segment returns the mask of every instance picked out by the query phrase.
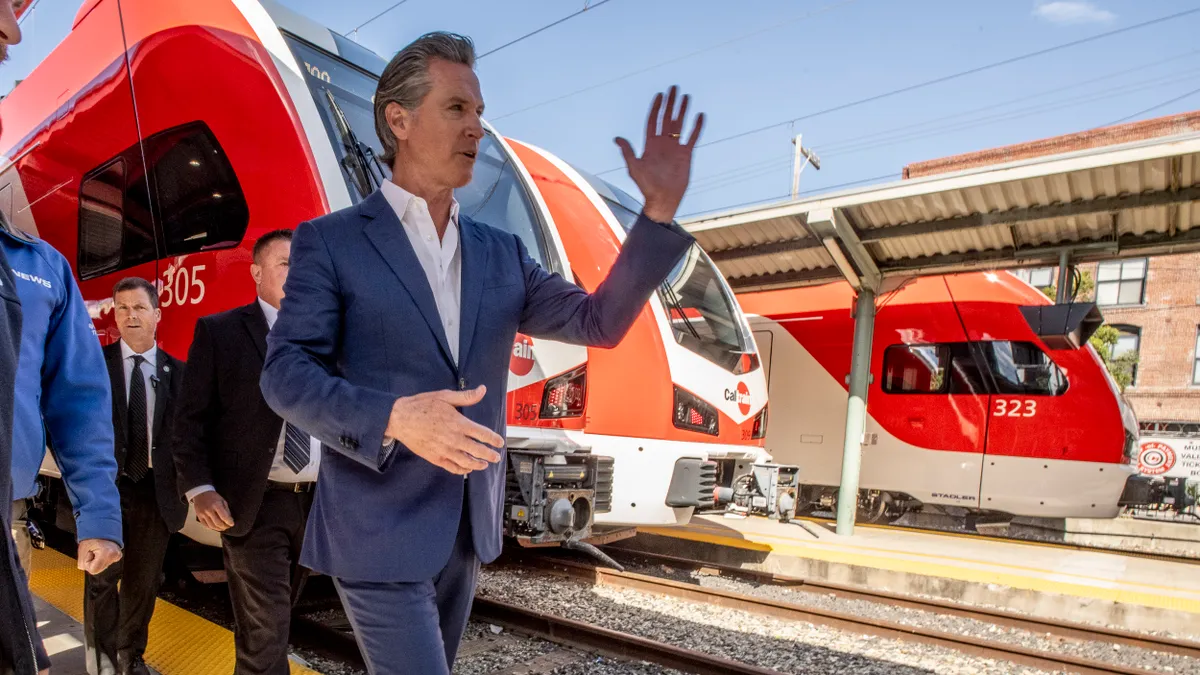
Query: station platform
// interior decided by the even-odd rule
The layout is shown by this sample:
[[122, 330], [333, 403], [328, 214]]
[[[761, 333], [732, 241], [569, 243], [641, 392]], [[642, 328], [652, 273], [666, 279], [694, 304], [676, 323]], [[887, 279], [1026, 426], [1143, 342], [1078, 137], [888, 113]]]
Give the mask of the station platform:
[[851, 537], [837, 536], [832, 523], [799, 519], [786, 524], [760, 517], [702, 515], [684, 527], [640, 528], [637, 537], [619, 542], [614, 547], [678, 556], [712, 563], [753, 568], [796, 577], [1013, 610], [1041, 617], [1194, 637], [1200, 636], [1200, 565], [1110, 553], [1077, 550], [1043, 543], [1005, 541], [964, 534], [937, 533], [859, 525]]
[[[75, 560], [53, 550], [35, 550], [30, 585], [35, 597], [35, 606], [40, 632], [52, 662], [51, 671], [54, 675], [82, 675], [86, 673], [82, 630], [84, 573], [75, 567]], [[233, 671], [235, 662], [233, 635], [231, 631], [159, 598], [149, 630], [149, 645], [145, 658], [148, 666], [158, 675], [227, 675]], [[294, 675], [320, 675], [315, 671], [292, 662], [290, 671]]]

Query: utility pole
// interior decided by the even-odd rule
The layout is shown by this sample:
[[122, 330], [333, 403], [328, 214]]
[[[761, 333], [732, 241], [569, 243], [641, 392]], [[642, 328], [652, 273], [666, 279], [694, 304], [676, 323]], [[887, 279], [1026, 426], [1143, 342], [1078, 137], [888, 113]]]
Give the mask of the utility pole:
[[816, 170], [820, 170], [821, 166], [819, 157], [808, 148], [802, 147], [802, 134], [797, 134], [792, 141], [795, 147], [791, 196], [793, 200], [798, 198], [800, 174], [810, 162]]

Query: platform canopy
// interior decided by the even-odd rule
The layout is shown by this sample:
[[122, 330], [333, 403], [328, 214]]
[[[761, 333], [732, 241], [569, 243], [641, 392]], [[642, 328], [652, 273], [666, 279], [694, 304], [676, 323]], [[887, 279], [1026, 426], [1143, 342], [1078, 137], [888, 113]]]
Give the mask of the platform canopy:
[[1200, 133], [1191, 133], [980, 167], [686, 220], [682, 224], [693, 233], [738, 292], [816, 284], [846, 278], [854, 285], [878, 290], [884, 281], [922, 275], [1059, 264], [1065, 251], [1072, 264], [1111, 258], [1200, 251]]

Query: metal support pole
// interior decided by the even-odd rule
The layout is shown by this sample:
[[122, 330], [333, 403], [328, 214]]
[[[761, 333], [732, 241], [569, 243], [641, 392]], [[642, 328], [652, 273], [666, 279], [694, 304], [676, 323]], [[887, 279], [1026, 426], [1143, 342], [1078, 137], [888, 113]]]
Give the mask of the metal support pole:
[[803, 159], [802, 146], [801, 142], [802, 138], [802, 134], [797, 134], [793, 140], [795, 147], [791, 196], [793, 200], [798, 198], [800, 174], [803, 167], [802, 161]]
[[866, 418], [866, 406], [869, 384], [875, 314], [875, 291], [864, 286], [858, 293], [855, 315], [855, 324], [848, 399], [840, 485], [837, 504], [837, 534], [849, 536], [853, 534], [857, 509], [862, 448]]
[[1071, 271], [1069, 261], [1069, 251], [1064, 250], [1060, 252], [1058, 281], [1057, 286], [1055, 303], [1062, 304], [1068, 301], [1068, 296], [1067, 292], [1071, 277]]

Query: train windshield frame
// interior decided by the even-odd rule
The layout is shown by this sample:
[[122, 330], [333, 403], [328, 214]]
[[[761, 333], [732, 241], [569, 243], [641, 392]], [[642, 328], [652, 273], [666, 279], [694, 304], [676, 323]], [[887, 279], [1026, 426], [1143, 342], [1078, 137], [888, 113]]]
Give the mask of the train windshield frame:
[[[754, 371], [760, 363], [750, 329], [740, 311], [734, 295], [716, 266], [697, 243], [693, 243], [679, 263], [674, 267], [658, 290], [658, 295], [667, 312], [673, 335], [678, 344], [736, 375]], [[642, 203], [618, 187], [576, 168], [574, 169], [595, 189], [626, 233], [631, 230], [642, 208]]]
[[[327, 136], [332, 145], [353, 204], [359, 203], [390, 178], [390, 169], [381, 159], [383, 149], [375, 130], [373, 103], [379, 75], [284, 32], [285, 40], [307, 74], [305, 81], [317, 107]], [[490, 130], [485, 130], [485, 137], [481, 140], [471, 183], [454, 192], [462, 215], [519, 236], [525, 244], [531, 257], [548, 270], [561, 273], [564, 269], [548, 244], [547, 225], [536, 206], [527, 186], [500, 141]]]

